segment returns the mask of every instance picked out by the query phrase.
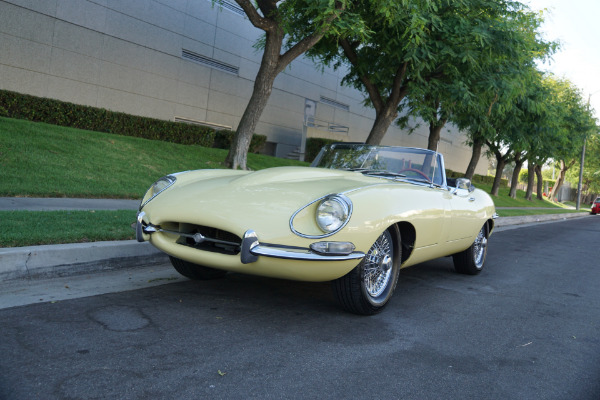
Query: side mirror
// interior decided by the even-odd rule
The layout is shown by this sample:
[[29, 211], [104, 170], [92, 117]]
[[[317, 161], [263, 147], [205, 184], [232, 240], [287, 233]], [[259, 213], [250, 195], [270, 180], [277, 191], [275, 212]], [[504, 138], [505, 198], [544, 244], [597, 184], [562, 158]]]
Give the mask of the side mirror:
[[469, 194], [475, 190], [475, 189], [470, 180], [466, 178], [457, 178], [456, 181], [456, 188], [453, 192], [453, 193], [457, 193], [459, 189], [467, 190]]

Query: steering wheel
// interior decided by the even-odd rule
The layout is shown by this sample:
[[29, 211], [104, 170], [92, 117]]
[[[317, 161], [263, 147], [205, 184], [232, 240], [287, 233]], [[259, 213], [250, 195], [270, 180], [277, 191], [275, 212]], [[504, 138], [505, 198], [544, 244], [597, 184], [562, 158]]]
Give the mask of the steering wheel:
[[426, 175], [426, 174], [421, 171], [417, 169], [411, 168], [408, 168], [398, 171], [398, 173], [402, 173], [406, 171], [416, 173], [422, 176], [428, 181], [431, 179]]

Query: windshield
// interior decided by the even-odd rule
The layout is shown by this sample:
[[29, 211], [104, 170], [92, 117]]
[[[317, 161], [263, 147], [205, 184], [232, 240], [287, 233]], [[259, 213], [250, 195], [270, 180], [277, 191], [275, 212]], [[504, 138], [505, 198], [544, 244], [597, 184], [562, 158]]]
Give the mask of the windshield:
[[433, 151], [415, 148], [376, 146], [361, 144], [334, 144], [323, 147], [311, 165], [313, 167], [356, 171], [369, 175], [375, 175], [390, 178], [399, 178], [436, 184], [441, 186], [445, 184], [442, 156]]

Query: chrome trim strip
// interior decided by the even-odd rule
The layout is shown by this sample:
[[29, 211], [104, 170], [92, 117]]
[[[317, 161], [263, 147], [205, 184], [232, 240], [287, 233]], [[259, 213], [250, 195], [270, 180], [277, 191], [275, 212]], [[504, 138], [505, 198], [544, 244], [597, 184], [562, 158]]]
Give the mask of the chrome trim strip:
[[145, 216], [145, 212], [141, 211], [137, 213], [136, 222], [136, 238], [138, 242], [144, 242], [145, 240], [143, 236], [143, 217]]
[[[163, 192], [173, 185], [176, 181], [176, 177], [174, 176], [177, 174], [172, 174], [162, 177], [153, 183], [146, 193], [159, 181], [164, 179], [170, 182], [169, 184], [146, 201], [140, 204], [139, 210], [140, 210], [147, 204], [156, 197]], [[142, 199], [147, 195], [145, 193]]]
[[260, 244], [256, 232], [249, 230], [244, 234], [241, 249], [241, 259], [242, 263], [246, 264], [254, 262], [258, 260], [258, 256], [263, 256], [284, 259], [311, 261], [338, 261], [357, 260], [361, 259], [366, 255], [362, 252], [356, 252], [346, 255], [323, 255], [317, 254], [306, 248], [295, 247], [271, 244]]
[[[296, 211], [291, 217], [289, 221], [289, 226], [291, 231], [295, 234], [303, 238], [312, 239], [320, 239], [328, 237], [333, 235], [338, 232], [346, 226], [349, 222], [353, 212], [353, 205], [351, 200], [346, 196], [342, 192], [337, 194], [329, 194], [321, 197], [307, 204]], [[293, 221], [298, 213], [302, 211], [313, 204], [322, 200], [328, 197], [333, 197], [335, 196], [341, 198], [345, 202], [348, 207], [348, 216], [346, 220], [339, 228], [334, 231], [320, 235], [309, 235], [301, 233], [296, 230], [293, 225]]]

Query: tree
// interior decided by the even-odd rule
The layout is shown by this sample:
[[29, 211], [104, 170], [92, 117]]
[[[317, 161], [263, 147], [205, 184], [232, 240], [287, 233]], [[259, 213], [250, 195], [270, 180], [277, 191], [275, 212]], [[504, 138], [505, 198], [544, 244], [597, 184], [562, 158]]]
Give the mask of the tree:
[[581, 91], [577, 88], [568, 80], [555, 78], [553, 82], [556, 92], [555, 98], [557, 102], [558, 117], [558, 124], [563, 133], [560, 137], [562, 140], [558, 142], [555, 154], [553, 154], [553, 158], [559, 161], [560, 167], [558, 178], [555, 183], [550, 194], [550, 199], [555, 199], [558, 191], [564, 182], [567, 171], [579, 160], [584, 140], [597, 130], [596, 122], [589, 107], [582, 97]]
[[[533, 65], [537, 58], [544, 57], [553, 49], [554, 44], [545, 42], [538, 37], [537, 31], [542, 21], [540, 15], [532, 12], [519, 3], [487, 2], [470, 2], [467, 11], [460, 8], [451, 11], [444, 18], [444, 23], [461, 27], [460, 55], [455, 52], [448, 56], [438, 58], [435, 70], [443, 72], [438, 77], [416, 87], [407, 96], [408, 114], [419, 118], [429, 124], [428, 148], [435, 150], [440, 139], [441, 131], [447, 122], [451, 122], [460, 128], [467, 129], [471, 128], [480, 133], [473, 136], [474, 152], [468, 171], [471, 179], [480, 155], [483, 142], [480, 136], [485, 128], [485, 121], [480, 120], [483, 115], [489, 116], [502, 91], [502, 97], [513, 97], [520, 93], [523, 86], [522, 70]], [[437, 38], [438, 43], [457, 38], [446, 36]], [[445, 48], [455, 47], [456, 43], [446, 43]], [[465, 25], [462, 17], [469, 17], [469, 24]]]
[[354, 30], [357, 37], [365, 33], [361, 28], [362, 24], [348, 11], [350, 0], [289, 0], [282, 2], [275, 0], [256, 0], [255, 5], [249, 0], [236, 0], [254, 26], [264, 31], [265, 35], [262, 45], [264, 49], [260, 67], [255, 80], [253, 92], [235, 133], [233, 141], [225, 162], [228, 167], [246, 169], [247, 154], [254, 130], [270, 96], [275, 78], [296, 58], [314, 46], [318, 41], [327, 36], [336, 37], [346, 30]]

